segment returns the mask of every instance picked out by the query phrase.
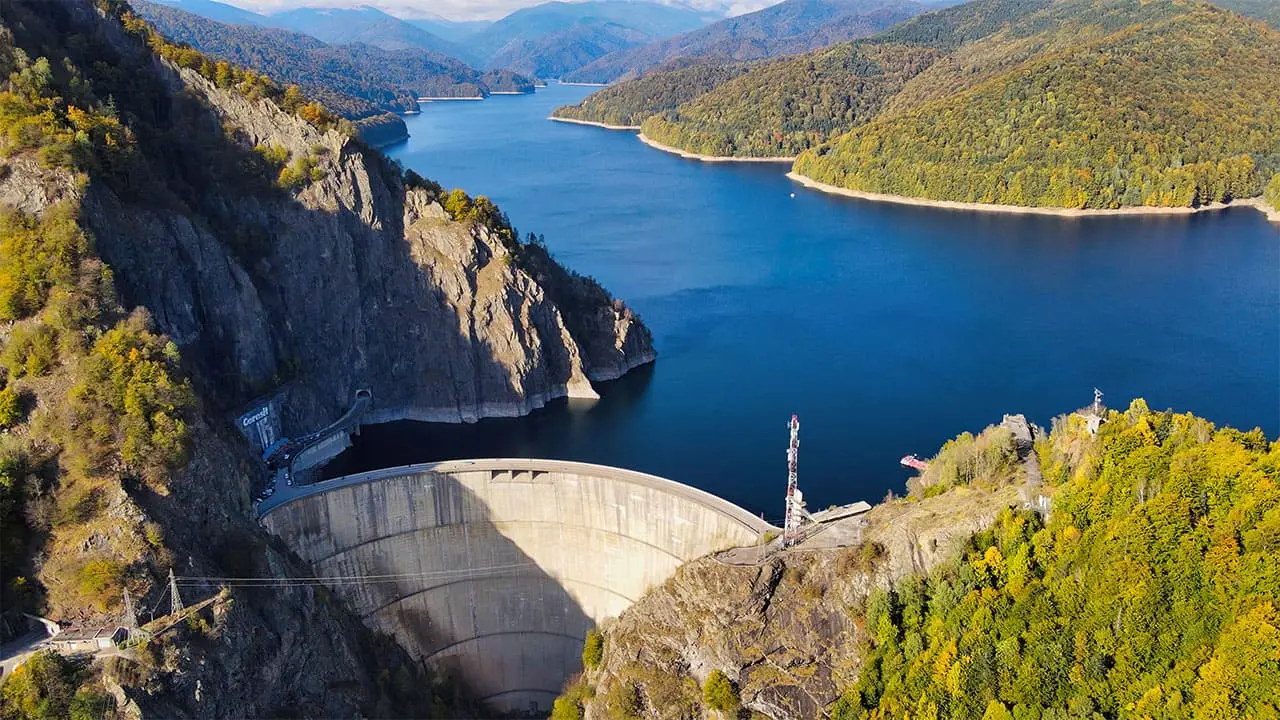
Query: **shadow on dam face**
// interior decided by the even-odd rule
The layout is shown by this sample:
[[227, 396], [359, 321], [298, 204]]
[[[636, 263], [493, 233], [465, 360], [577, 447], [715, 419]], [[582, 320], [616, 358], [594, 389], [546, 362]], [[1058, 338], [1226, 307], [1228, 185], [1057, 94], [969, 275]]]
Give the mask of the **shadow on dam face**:
[[587, 629], [608, 618], [617, 616], [650, 588], [665, 581], [680, 564], [720, 548], [756, 542], [769, 525], [724, 500], [668, 480], [614, 468], [561, 461], [511, 459], [444, 462], [390, 469], [330, 480], [308, 487], [264, 516], [264, 523], [310, 563], [371, 627], [391, 633], [410, 654], [462, 678], [480, 699], [499, 712], [548, 712], [567, 679], [581, 669], [581, 651]]

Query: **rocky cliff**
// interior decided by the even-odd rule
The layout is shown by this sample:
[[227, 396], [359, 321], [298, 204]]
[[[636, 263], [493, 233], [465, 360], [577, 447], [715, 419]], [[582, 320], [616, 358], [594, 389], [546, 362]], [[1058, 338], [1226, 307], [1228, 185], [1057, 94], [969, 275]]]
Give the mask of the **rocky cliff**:
[[[127, 301], [151, 308], [161, 327], [182, 346], [191, 346], [214, 373], [250, 389], [272, 385], [273, 378], [293, 374], [286, 405], [302, 423], [315, 424], [338, 414], [358, 387], [372, 388], [377, 408], [374, 418], [458, 421], [490, 416], [524, 414], [559, 396], [593, 397], [591, 379], [609, 379], [654, 358], [647, 330], [597, 287], [555, 283], [564, 304], [553, 303], [547, 291], [485, 227], [451, 220], [431, 192], [406, 187], [393, 165], [336, 130], [323, 133], [265, 101], [250, 101], [185, 71], [182, 80], [209, 100], [220, 124], [229, 125], [244, 147], [275, 146], [314, 160], [316, 180], [292, 198], [235, 195], [225, 200], [202, 198], [193, 214], [126, 205], [107, 189], [88, 193], [89, 220], [105, 259], [116, 271]], [[235, 235], [251, 238], [253, 258], [235, 256], [225, 236], [227, 224]]]
[[[162, 178], [165, 187], [130, 198], [105, 183], [90, 183], [83, 193], [84, 216], [127, 304], [148, 307], [159, 326], [215, 380], [224, 398], [269, 389], [288, 379], [287, 413], [302, 428], [336, 418], [358, 387], [373, 389], [376, 419], [467, 421], [488, 416], [524, 414], [559, 396], [595, 396], [591, 381], [611, 379], [654, 358], [647, 328], [594, 282], [568, 274], [538, 248], [528, 265], [481, 224], [452, 221], [431, 189], [407, 187], [396, 167], [358, 141], [334, 130], [323, 132], [265, 100], [253, 100], [208, 82], [195, 72], [157, 64], [171, 91], [193, 94], [207, 109], [183, 118], [206, 136], [175, 178]], [[235, 186], [196, 164], [203, 156], [252, 154], [254, 147], [286, 149], [292, 159], [307, 158], [314, 180], [293, 194]], [[0, 203], [32, 206], [23, 172], [0, 182]], [[174, 148], [143, 149], [153, 156], [172, 156]]]
[[[562, 699], [580, 706], [589, 720], [623, 717], [669, 720], [724, 717], [713, 710], [703, 690], [713, 673], [722, 673], [735, 688], [742, 710], [774, 720], [807, 720], [831, 715], [833, 705], [858, 677], [869, 638], [865, 612], [873, 591], [898, 587], [961, 555], [975, 533], [990, 527], [1004, 509], [1035, 504], [1041, 487], [1038, 459], [1031, 444], [1036, 431], [1018, 414], [976, 436], [966, 435], [947, 444], [930, 463], [930, 469], [911, 481], [907, 498], [890, 497], [864, 514], [831, 522], [793, 548], [745, 548], [706, 557], [684, 565], [674, 577], [648, 594], [603, 629], [604, 652], [597, 667], [587, 669]], [[956, 474], [956, 467], [972, 468], [971, 475]], [[958, 476], [970, 477], [966, 484], [952, 485]]]
[[[164, 717], [461, 715], [469, 708], [459, 683], [429, 676], [394, 643], [375, 636], [316, 583], [288, 580], [312, 573], [253, 521], [249, 494], [263, 472], [229, 419], [246, 400], [266, 392], [283, 392], [287, 432], [314, 428], [339, 416], [358, 387], [373, 389], [376, 420], [407, 418], [455, 421], [525, 413], [558, 396], [594, 396], [593, 381], [612, 378], [654, 358], [648, 331], [628, 309], [593, 282], [557, 266], [541, 247], [519, 243], [510, 227], [488, 215], [450, 215], [439, 187], [397, 167], [308, 104], [287, 112], [262, 93], [263, 82], [248, 73], [211, 83], [198, 59], [159, 60], [118, 0], [17, 0], [0, 4], [0, 70], [23, 75], [10, 83], [0, 121], [0, 201], [6, 238], [42, 237], [40, 223], [56, 214], [89, 234], [88, 246], [56, 261], [56, 285], [87, 305], [77, 306], [60, 296], [8, 308], [0, 338], [7, 369], [0, 389], [23, 399], [3, 419], [5, 492], [14, 473], [31, 530], [21, 541], [33, 555], [16, 566], [50, 592], [31, 608], [74, 622], [100, 623], [119, 618], [121, 590], [128, 587], [140, 608], [164, 614], [166, 571], [188, 578], [277, 578], [278, 584], [232, 587], [230, 596], [134, 655], [107, 662], [100, 679], [125, 714]], [[92, 432], [103, 450], [94, 466], [71, 463], [68, 443], [75, 430], [73, 389], [112, 367], [129, 373], [121, 404], [101, 407]], [[120, 450], [118, 425], [155, 389], [171, 390], [179, 356], [194, 389], [194, 402], [147, 409], [138, 422], [171, 431]], [[115, 365], [94, 365], [93, 353], [116, 353], [95, 343], [114, 328], [145, 343], [150, 327], [175, 343], [153, 362], [137, 347], [110, 356]], [[211, 596], [225, 580], [183, 585], [188, 604]], [[159, 440], [182, 451], [159, 463], [147, 457]], [[19, 345], [22, 337], [61, 338], [59, 347]], [[95, 285], [75, 288], [75, 273], [89, 269]], [[20, 356], [48, 352], [49, 362], [23, 365]], [[99, 605], [71, 602], [91, 591]]]

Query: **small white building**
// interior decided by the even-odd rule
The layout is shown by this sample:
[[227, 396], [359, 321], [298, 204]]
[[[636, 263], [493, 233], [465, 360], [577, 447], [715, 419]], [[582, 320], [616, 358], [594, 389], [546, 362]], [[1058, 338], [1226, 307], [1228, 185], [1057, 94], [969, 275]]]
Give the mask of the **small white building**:
[[128, 637], [128, 631], [122, 626], [108, 626], [99, 628], [69, 628], [62, 631], [45, 642], [46, 646], [62, 654], [91, 654], [114, 648]]

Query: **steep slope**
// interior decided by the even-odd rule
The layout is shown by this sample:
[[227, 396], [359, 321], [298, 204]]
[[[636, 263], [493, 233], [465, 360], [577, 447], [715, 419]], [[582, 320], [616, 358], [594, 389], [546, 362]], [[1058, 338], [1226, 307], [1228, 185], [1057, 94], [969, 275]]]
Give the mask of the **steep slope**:
[[474, 62], [489, 67], [509, 68], [518, 72], [545, 77], [558, 77], [614, 51], [643, 44], [702, 26], [710, 19], [706, 15], [682, 8], [631, 0], [591, 0], [587, 2], [549, 2], [516, 11], [467, 38], [465, 44]]
[[458, 44], [467, 37], [483, 30], [493, 23], [488, 20], [462, 21], [452, 20], [426, 12], [426, 16], [404, 17], [405, 21], [449, 42]]
[[554, 110], [551, 117], [615, 126], [637, 127], [649, 117], [675, 108], [746, 72], [748, 68], [746, 64], [720, 62], [712, 60], [683, 58], [675, 60], [653, 73], [619, 83], [593, 94], [577, 105], [563, 106]]
[[360, 43], [388, 50], [400, 50], [412, 48], [422, 48], [454, 57], [463, 57], [465, 53], [463, 49], [434, 35], [422, 28], [366, 5], [358, 8], [327, 8], [305, 7], [264, 16], [268, 25], [310, 35], [328, 43], [341, 44]]
[[622, 0], [589, 0], [585, 2], [548, 2], [517, 10], [468, 38], [468, 42], [478, 53], [491, 54], [513, 41], [528, 40], [563, 32], [583, 23], [594, 24], [610, 23], [629, 28], [641, 35], [651, 38], [667, 37], [699, 28], [712, 18], [705, 14], [678, 7], [672, 7], [651, 2]]
[[491, 67], [507, 68], [518, 73], [541, 78], [557, 78], [613, 51], [638, 45], [650, 41], [652, 37], [628, 26], [602, 21], [583, 21], [561, 31], [539, 35], [530, 39], [513, 39], [488, 56], [486, 64]]
[[265, 26], [269, 24], [264, 16], [232, 5], [214, 0], [157, 0], [157, 2], [222, 23]]
[[[953, 52], [994, 35], [1007, 25], [1020, 23], [1052, 4], [1049, 0], [980, 0], [917, 16], [870, 39], [834, 46], [792, 59], [779, 60], [758, 65], [747, 75], [715, 88], [673, 110], [650, 119], [644, 133], [658, 142], [705, 154], [744, 156], [794, 156], [874, 117], [899, 94], [920, 83], [910, 81]], [[1000, 67], [1000, 56], [987, 54], [965, 68]]]
[[[264, 393], [281, 394], [285, 433], [296, 436], [340, 416], [357, 388], [373, 388], [375, 416], [458, 420], [524, 412], [562, 394], [591, 395], [591, 380], [616, 377], [653, 356], [646, 328], [597, 284], [558, 267], [537, 244], [521, 243], [501, 213], [486, 200], [444, 191], [371, 151], [320, 105], [294, 97], [257, 73], [214, 64], [162, 38], [113, 0], [13, 0], [0, 6], [0, 202], [1, 423], [0, 478], [3, 604], [68, 622], [107, 623], [119, 617], [125, 588], [141, 608], [164, 608], [164, 576], [173, 570], [188, 604], [214, 597], [221, 582], [232, 585], [227, 596], [131, 653], [73, 675], [91, 706], [107, 702], [129, 717], [466, 715], [465, 688], [444, 678], [431, 678], [398, 647], [370, 634], [338, 601], [302, 577], [315, 574], [273, 543], [252, 518], [251, 498], [266, 472], [231, 422], [245, 402]], [[50, 677], [6, 683], [4, 715]]]
[[[1169, 15], [1108, 33], [1105, 24], [1095, 34], [1079, 33], [1076, 41], [1043, 43], [1027, 61], [990, 75], [969, 70], [968, 90], [952, 92], [965, 65], [960, 54], [916, 79], [930, 82], [929, 89], [896, 97], [879, 118], [796, 160], [795, 172], [808, 178], [851, 190], [942, 200], [1070, 208], [1115, 208], [1123, 206], [1190, 206], [1257, 196], [1280, 165], [1280, 32], [1208, 5], [1149, 3]], [[974, 54], [995, 44], [1022, 46], [1024, 38], [999, 37], [973, 47]], [[1019, 53], [1002, 49], [1000, 54], [1017, 62]]]
[[703, 28], [637, 48], [608, 55], [564, 77], [566, 81], [603, 83], [632, 77], [680, 57], [702, 57], [747, 61], [802, 52], [833, 43], [873, 34], [922, 11], [924, 7], [908, 0], [785, 0], [780, 3], [756, 12], [720, 21]]
[[1280, 4], [1269, 0], [1217, 0], [1214, 4], [1249, 17], [1253, 17], [1263, 20], [1276, 29], [1280, 31]]
[[[137, 11], [171, 40], [188, 44], [220, 59], [257, 69], [278, 79], [297, 84], [331, 108], [353, 118], [369, 116], [373, 108], [397, 113], [417, 109], [417, 96], [482, 97], [493, 91], [532, 91], [532, 82], [515, 76], [478, 72], [456, 59], [427, 50], [409, 49], [390, 51], [364, 44], [330, 45], [308, 35], [276, 29], [222, 24], [178, 9], [141, 0], [136, 3]], [[353, 103], [343, 97], [359, 98], [368, 104]]]
[[[868, 512], [860, 544], [836, 550], [800, 548], [740, 566], [708, 558], [693, 562], [606, 627], [595, 651], [585, 654], [586, 675], [556, 703], [566, 718], [586, 707], [587, 717], [687, 718], [759, 713], [776, 720], [929, 717], [941, 719], [1095, 717], [1268, 717], [1280, 710], [1274, 689], [1280, 684], [1280, 576], [1275, 565], [1274, 529], [1280, 518], [1280, 446], [1256, 431], [1218, 429], [1196, 416], [1150, 411], [1140, 399], [1123, 412], [1109, 411], [1095, 438], [1079, 414], [1057, 419], [1052, 434], [1035, 440], [1045, 484], [1020, 492], [998, 480], [1012, 450], [996, 429], [948, 442], [906, 499], [889, 501]], [[1052, 508], [1047, 519], [1026, 507]]]

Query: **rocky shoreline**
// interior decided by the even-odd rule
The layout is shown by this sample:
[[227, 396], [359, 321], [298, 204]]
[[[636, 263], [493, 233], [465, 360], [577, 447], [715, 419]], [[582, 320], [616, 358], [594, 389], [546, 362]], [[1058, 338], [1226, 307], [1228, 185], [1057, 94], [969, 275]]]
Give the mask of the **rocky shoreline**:
[[1252, 207], [1267, 215], [1269, 219], [1280, 222], [1280, 215], [1258, 198], [1236, 200], [1229, 203], [1212, 203], [1196, 207], [1127, 207], [1107, 209], [1039, 207], [938, 200], [897, 195], [857, 191], [820, 182], [794, 172], [787, 172], [788, 178], [810, 189], [825, 193], [866, 200], [924, 207], [997, 213], [1046, 215], [1063, 217], [1128, 216], [1157, 215], [1188, 215], [1205, 212], [1222, 210], [1231, 207]]
[[692, 159], [704, 162], [719, 163], [791, 163], [795, 161], [795, 157], [780, 156], [776, 157], [741, 157], [713, 156], [690, 152], [682, 149], [660, 143], [647, 137], [641, 132], [638, 136], [640, 141], [656, 149], [681, 156], [687, 159]]
[[615, 125], [590, 121], [569, 118], [559, 117], [552, 115], [547, 118], [552, 121], [589, 126], [618, 131], [638, 131], [641, 127], [637, 125]]

